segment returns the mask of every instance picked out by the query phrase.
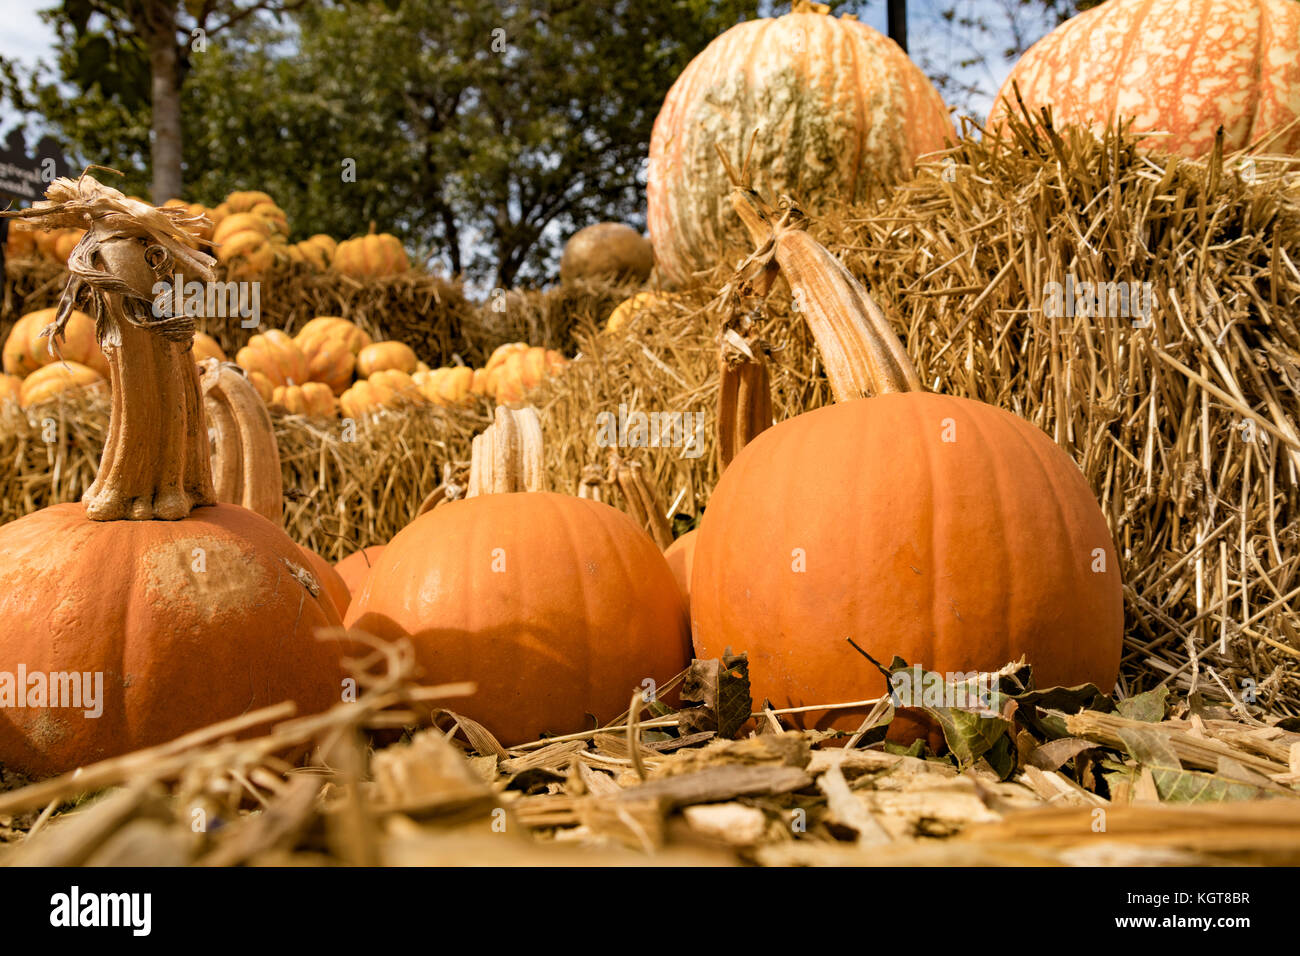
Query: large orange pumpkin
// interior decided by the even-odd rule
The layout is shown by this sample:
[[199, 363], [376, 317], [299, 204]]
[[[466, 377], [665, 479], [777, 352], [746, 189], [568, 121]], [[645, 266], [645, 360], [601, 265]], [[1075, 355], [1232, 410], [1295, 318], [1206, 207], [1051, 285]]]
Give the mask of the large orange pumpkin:
[[[989, 119], [995, 125], [1008, 109], [1017, 110], [1012, 83], [1032, 110], [1050, 105], [1056, 123], [1107, 124], [1115, 119], [1133, 117], [1136, 131], [1166, 131], [1168, 136], [1150, 137], [1144, 143], [1176, 155], [1205, 156], [1212, 150], [1218, 126], [1224, 127], [1226, 150], [1237, 150], [1266, 139], [1267, 152], [1300, 153], [1300, 11], [1295, 0], [1111, 0], [1070, 19], [1030, 48], [1010, 72]], [[1290, 124], [1291, 128], [1279, 137], [1269, 135]]]
[[659, 271], [670, 281], [683, 282], [690, 273], [715, 266], [725, 248], [744, 245], [744, 232], [726, 205], [728, 185], [714, 145], [722, 147], [739, 168], [757, 130], [751, 162], [757, 188], [777, 194], [790, 193], [814, 210], [826, 201], [861, 199], [870, 180], [888, 181], [908, 174], [918, 156], [941, 148], [955, 134], [940, 96], [918, 67], [893, 42], [855, 19], [830, 17], [817, 5], [795, 2], [795, 11], [783, 17], [742, 22], [717, 38], [689, 64], [670, 89], [654, 125], [650, 147], [647, 190], [649, 230]]
[[175, 212], [131, 205], [117, 192], [84, 175], [80, 180], [56, 179], [43, 202], [19, 214], [56, 227], [85, 216], [91, 224], [85, 265], [74, 265], [74, 278], [97, 293], [114, 399], [100, 472], [80, 503], [54, 505], [0, 528], [0, 662], [31, 674], [73, 674], [99, 683], [98, 703], [69, 706], [69, 685], [61, 683], [59, 700], [35, 698], [29, 681], [26, 706], [0, 705], [0, 764], [35, 776], [46, 775], [169, 740], [205, 725], [290, 699], [305, 713], [325, 708], [341, 698], [340, 645], [315, 640], [315, 629], [340, 622], [332, 603], [311, 593], [312, 577], [297, 546], [276, 526], [251, 510], [215, 502], [198, 374], [182, 324], [160, 332], [134, 324], [126, 316], [151, 301], [151, 288], [173, 266], [188, 277], [212, 280], [211, 258], [188, 248], [189, 235], [171, 219]]
[[[626, 709], [631, 693], [649, 679], [663, 683], [683, 668], [689, 658], [685, 611], [673, 576], [655, 544], [627, 515], [603, 503], [546, 491], [500, 491], [446, 503], [416, 518], [389, 542], [348, 610], [347, 623], [387, 638], [411, 637], [427, 680], [474, 680], [479, 691], [460, 708], [508, 744], [590, 728], [591, 716], [605, 722]], [[521, 474], [539, 475], [540, 462], [495, 473], [498, 488], [524, 488]], [[500, 408], [494, 428], [508, 428], [511, 413]], [[473, 467], [482, 475], [479, 451]]]
[[[753, 697], [770, 699], [778, 708], [857, 701], [887, 693], [884, 677], [849, 642], [849, 638], [884, 665], [895, 656], [942, 674], [995, 669], [1026, 655], [1039, 687], [1093, 683], [1108, 692], [1117, 678], [1122, 644], [1123, 606], [1119, 564], [1107, 523], [1084, 477], [1069, 456], [1036, 427], [1005, 411], [973, 400], [921, 392], [919, 379], [887, 322], [863, 289], [833, 257], [796, 226], [768, 221], [752, 225], [758, 239], [775, 236], [775, 261], [806, 305], [802, 312], [818, 343], [838, 403], [797, 416], [757, 434], [726, 467], [703, 513], [694, 550], [690, 600], [697, 658], [719, 657], [728, 647], [749, 652]], [[866, 710], [803, 713], [793, 718], [812, 726], [856, 730]]]

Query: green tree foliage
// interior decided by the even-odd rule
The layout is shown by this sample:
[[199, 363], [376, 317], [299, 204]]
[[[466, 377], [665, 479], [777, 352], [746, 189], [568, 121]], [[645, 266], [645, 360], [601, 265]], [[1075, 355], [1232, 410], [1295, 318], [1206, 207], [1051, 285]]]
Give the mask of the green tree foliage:
[[[760, 6], [748, 0], [391, 0], [306, 5], [281, 25], [263, 17], [249, 17], [189, 56], [182, 96], [185, 198], [214, 203], [233, 188], [264, 188], [286, 208], [296, 235], [327, 232], [341, 238], [361, 232], [373, 221], [457, 271], [501, 285], [548, 275], [559, 243], [577, 227], [607, 218], [640, 223], [644, 204], [643, 175], [651, 128], [666, 91], [688, 61], [714, 37]], [[29, 78], [9, 69], [5, 92], [21, 108], [39, 112], [76, 157], [124, 170], [127, 190], [139, 192], [150, 179], [149, 104], [102, 83], [76, 84], [85, 51], [60, 22], [65, 46], [53, 68]]]

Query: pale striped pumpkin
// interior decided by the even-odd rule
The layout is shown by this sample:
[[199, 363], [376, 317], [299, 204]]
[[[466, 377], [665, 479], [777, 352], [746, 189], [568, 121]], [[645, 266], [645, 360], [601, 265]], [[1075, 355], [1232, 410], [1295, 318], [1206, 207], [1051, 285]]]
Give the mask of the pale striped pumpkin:
[[871, 180], [889, 181], [907, 175], [919, 155], [942, 148], [954, 131], [940, 95], [920, 70], [895, 43], [855, 19], [830, 17], [820, 5], [795, 3], [795, 11], [783, 17], [742, 22], [711, 42], [686, 68], [669, 91], [652, 131], [648, 172], [648, 222], [657, 265], [664, 279], [682, 282], [690, 272], [711, 268], [728, 247], [743, 249], [749, 240], [728, 203], [729, 183], [714, 146], [719, 144], [739, 169], [756, 129], [751, 165], [758, 189], [791, 194], [813, 211], [829, 200], [861, 198]]

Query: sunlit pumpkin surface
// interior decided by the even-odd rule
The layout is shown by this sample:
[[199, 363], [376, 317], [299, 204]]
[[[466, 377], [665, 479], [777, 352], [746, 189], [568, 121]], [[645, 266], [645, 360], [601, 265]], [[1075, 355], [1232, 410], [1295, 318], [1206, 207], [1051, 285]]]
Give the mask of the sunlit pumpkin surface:
[[475, 681], [479, 692], [452, 707], [483, 724], [505, 745], [536, 739], [543, 733], [572, 734], [613, 718], [628, 707], [632, 693], [648, 679], [661, 685], [680, 671], [690, 658], [687, 619], [676, 581], [653, 541], [625, 514], [603, 503], [554, 493], [488, 494], [450, 503], [417, 518], [390, 541], [350, 607], [346, 622], [384, 638], [412, 637], [426, 681]]
[[[884, 676], [848, 642], [850, 638], [885, 666], [896, 655], [936, 672], [994, 670], [1026, 654], [1039, 687], [1092, 682], [1108, 693], [1118, 675], [1123, 623], [1121, 581], [1111, 537], [1096, 499], [1074, 462], [1043, 433], [1013, 414], [971, 400], [928, 393], [903, 393], [850, 401], [798, 416], [763, 432], [737, 456], [723, 475], [704, 513], [695, 548], [690, 601], [697, 658], [719, 657], [728, 647], [749, 652], [753, 696], [782, 708], [862, 700], [886, 693]], [[807, 725], [856, 730], [866, 710], [796, 716]]]

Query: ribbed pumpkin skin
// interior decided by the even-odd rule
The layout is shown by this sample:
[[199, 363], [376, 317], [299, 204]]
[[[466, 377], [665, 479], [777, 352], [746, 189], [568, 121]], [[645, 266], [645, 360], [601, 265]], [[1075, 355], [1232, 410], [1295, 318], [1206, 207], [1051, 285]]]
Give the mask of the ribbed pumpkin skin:
[[750, 166], [757, 189], [793, 195], [813, 211], [828, 200], [860, 198], [871, 179], [889, 180], [907, 174], [918, 155], [942, 148], [955, 135], [942, 99], [918, 67], [891, 41], [862, 23], [814, 13], [794, 13], [774, 19], [759, 19], [738, 24], [710, 43], [686, 68], [669, 91], [652, 131], [647, 185], [648, 223], [657, 266], [667, 280], [682, 282], [691, 272], [712, 267], [724, 247], [752, 248], [739, 220], [727, 204], [729, 184], [714, 145], [721, 145], [739, 170], [755, 129], [759, 130]]
[[[1017, 82], [1026, 104], [1033, 109], [1051, 105], [1055, 122], [1107, 124], [1113, 116], [1135, 117], [1134, 129], [1168, 131], [1169, 136], [1153, 137], [1143, 143], [1177, 155], [1201, 157], [1212, 151], [1217, 126], [1225, 127], [1225, 150], [1242, 149], [1268, 132], [1300, 117], [1300, 5], [1292, 0], [1111, 0], [1071, 19], [1031, 47], [1012, 70], [989, 117], [992, 125], [1004, 114], [1003, 97], [1015, 104], [1012, 83]], [[1300, 153], [1300, 125], [1269, 144], [1268, 152]]]
[[[851, 638], [884, 665], [896, 654], [931, 671], [948, 672], [995, 669], [1026, 654], [1039, 687], [1091, 682], [1108, 692], [1118, 676], [1123, 624], [1121, 580], [1110, 532], [1089, 486], [1071, 459], [1042, 432], [1007, 412], [971, 400], [926, 393], [900, 393], [831, 405], [775, 425], [747, 445], [724, 472], [700, 522], [691, 583], [691, 610], [697, 658], [719, 657], [727, 647], [749, 653], [753, 698], [785, 707], [868, 699], [887, 692], [884, 677], [847, 642]], [[863, 711], [801, 714], [804, 725], [856, 730]], [[1105, 573], [1093, 573], [1094, 548], [1105, 550]], [[954, 442], [941, 441], [949, 418], [956, 430]], [[796, 572], [801, 548], [805, 570]]]
[[[0, 589], [0, 669], [13, 673], [21, 662], [29, 672], [103, 672], [103, 715], [88, 719], [79, 708], [43, 709], [0, 707], [0, 764], [40, 777], [165, 741], [220, 720], [292, 698], [303, 715], [331, 706], [341, 698], [341, 654], [352, 649], [314, 639], [314, 629], [339, 624], [339, 615], [323, 592], [315, 598], [290, 569], [306, 566], [300, 550], [278, 527], [250, 510], [227, 504], [199, 508], [182, 521], [89, 521], [81, 503], [56, 504], [0, 528], [0, 580], [22, 583]], [[205, 550], [206, 571], [193, 571], [194, 548]]]
[[[427, 681], [477, 681], [478, 693], [453, 706], [490, 729], [503, 744], [521, 743], [546, 733], [572, 733], [590, 726], [587, 712], [606, 722], [627, 708], [632, 691], [647, 677], [663, 684], [690, 660], [686, 615], [673, 575], [652, 540], [626, 514], [601, 503], [556, 493], [490, 494], [449, 503], [424, 514], [398, 533], [384, 550], [350, 607], [346, 623], [386, 638], [411, 635]], [[493, 571], [496, 560], [505, 560], [504, 571]]]

